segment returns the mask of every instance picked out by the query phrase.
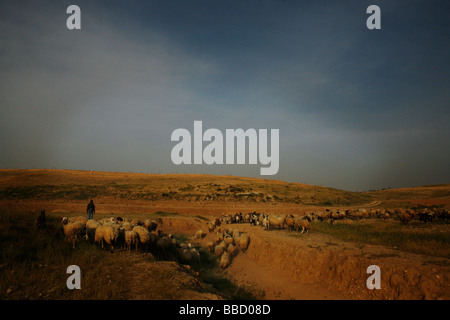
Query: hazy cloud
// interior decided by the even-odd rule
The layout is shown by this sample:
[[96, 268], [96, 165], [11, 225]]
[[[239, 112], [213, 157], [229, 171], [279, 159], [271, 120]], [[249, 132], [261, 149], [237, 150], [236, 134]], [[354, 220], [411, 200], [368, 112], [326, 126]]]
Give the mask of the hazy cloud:
[[255, 128], [280, 129], [280, 171], [273, 178], [357, 190], [448, 182], [450, 153], [449, 132], [449, 54], [447, 4], [441, 0], [431, 4], [423, 0], [404, 4], [381, 1], [382, 30], [370, 31], [365, 27], [367, 1], [349, 1], [345, 4], [329, 1], [308, 3], [264, 1], [238, 3], [226, 1], [132, 1], [78, 1], [82, 14], [82, 30], [70, 31], [65, 28], [67, 1], [22, 2], [4, 1], [0, 7], [0, 149], [0, 168], [51, 168], [151, 172], [187, 172], [259, 176], [259, 165], [175, 166], [170, 162], [171, 132], [178, 127], [193, 131], [193, 120], [203, 120], [204, 129]]

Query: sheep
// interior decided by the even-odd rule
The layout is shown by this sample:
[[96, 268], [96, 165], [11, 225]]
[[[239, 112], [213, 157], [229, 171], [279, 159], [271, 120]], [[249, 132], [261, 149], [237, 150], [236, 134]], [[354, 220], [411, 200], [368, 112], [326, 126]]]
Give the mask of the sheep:
[[69, 220], [69, 222], [73, 222], [78, 221], [84, 224], [87, 224], [85, 223], [89, 220], [86, 217], [82, 216], [77, 216], [75, 217], [71, 217], [67, 220]]
[[222, 233], [220, 232], [216, 232], [214, 240], [214, 243], [218, 244], [219, 243], [222, 241], [223, 241], [224, 237]]
[[230, 236], [226, 236], [225, 238], [224, 236], [224, 243], [225, 243], [227, 247], [232, 244], [234, 243], [234, 239]]
[[132, 218], [130, 222], [131, 226], [134, 226], [132, 227], [137, 226], [143, 225], [141, 224], [143, 223], [139, 220], [135, 218], [133, 218], [133, 220]]
[[192, 254], [190, 249], [188, 248], [177, 248], [177, 256], [181, 263], [185, 264], [189, 264], [191, 262], [192, 258]]
[[339, 219], [339, 211], [336, 212], [332, 211], [331, 211], [329, 215], [330, 218], [335, 220], [338, 219]]
[[286, 220], [285, 217], [279, 216], [269, 216], [268, 219], [267, 231], [268, 229], [269, 231], [271, 226], [277, 226], [280, 230], [283, 226], [284, 228], [285, 220]]
[[100, 223], [92, 219], [91, 219], [86, 222], [86, 239], [88, 240], [93, 239], [90, 241], [94, 240], [95, 236], [96, 229], [100, 226]]
[[230, 215], [225, 215], [224, 217], [224, 221], [226, 224], [230, 224], [232, 221], [232, 216]]
[[100, 225], [99, 222], [93, 219], [91, 219], [87, 221], [86, 224], [86, 228], [96, 228]]
[[215, 227], [215, 226], [214, 222], [210, 221], [208, 221], [207, 224], [208, 229], [209, 233], [212, 233], [214, 231]]
[[289, 231], [292, 231], [294, 229], [295, 219], [293, 215], [288, 215], [286, 218], [285, 222], [288, 227]]
[[104, 245], [105, 241], [110, 247], [111, 252], [115, 251], [114, 250], [114, 245], [118, 242], [119, 234], [119, 230], [110, 225], [101, 225], [96, 229], [95, 234], [95, 243], [99, 244], [100, 242], [102, 246], [103, 249]]
[[268, 230], [269, 226], [269, 216], [264, 214], [262, 216], [262, 224], [264, 229]]
[[144, 222], [143, 226], [149, 230], [150, 231], [155, 231], [157, 228], [157, 224], [154, 220], [146, 219]]
[[150, 237], [149, 243], [150, 245], [155, 244], [159, 237], [170, 237], [168, 238], [172, 239], [172, 236], [167, 234], [161, 235], [154, 231], [150, 231], [149, 234], [149, 239]]
[[228, 246], [225, 242], [224, 240], [220, 242], [219, 246], [222, 246], [224, 250], [226, 250]]
[[301, 233], [304, 233], [306, 230], [307, 234], [310, 228], [310, 224], [307, 220], [297, 219], [295, 222], [295, 228], [298, 232], [301, 227]]
[[428, 222], [432, 223], [433, 215], [434, 215], [433, 212], [425, 210], [419, 213], [419, 221], [422, 221], [426, 223], [427, 224]]
[[74, 249], [75, 247], [75, 242], [82, 237], [82, 235], [85, 231], [85, 225], [79, 221], [71, 222], [66, 218], [63, 223], [63, 227], [64, 233], [66, 237], [70, 242], [71, 239], [73, 246]]
[[250, 237], [246, 233], [242, 233], [239, 237], [237, 243], [237, 244], [242, 251], [243, 252], [245, 252], [247, 249], [249, 245], [250, 241]]
[[236, 255], [238, 251], [238, 250], [237, 246], [236, 246], [232, 244], [230, 244], [227, 249], [227, 251], [230, 255], [232, 257]]
[[136, 226], [131, 230], [134, 231], [138, 234], [139, 245], [140, 244], [144, 249], [148, 250], [151, 243], [150, 240], [151, 240], [150, 231], [148, 231], [145, 227], [141, 226]]
[[250, 224], [253, 225], [258, 226], [260, 223], [260, 213], [256, 213], [256, 212], [251, 215]]
[[326, 217], [326, 215], [323, 211], [319, 211], [318, 213], [317, 211], [315, 215], [319, 221], [323, 221]]
[[202, 231], [201, 229], [197, 231], [194, 236], [195, 239], [203, 239], [206, 235], [205, 231], [204, 233], [203, 230]]
[[220, 263], [220, 267], [224, 268], [228, 267], [231, 263], [231, 258], [229, 253], [228, 252], [224, 252], [221, 256]]
[[384, 214], [383, 212], [380, 218], [383, 218], [381, 219], [386, 220], [390, 218], [390, 216], [388, 212], [385, 212]]
[[412, 216], [408, 213], [403, 213], [399, 215], [399, 218], [401, 222], [405, 225], [409, 223], [409, 221], [413, 220], [412, 219]]
[[225, 251], [224, 247], [220, 245], [216, 245], [214, 249], [214, 255], [215, 253], [216, 257], [220, 257], [224, 252]]
[[192, 248], [190, 249], [192, 262], [197, 263], [201, 262], [200, 261], [200, 255], [199, 251], [195, 248]]
[[131, 252], [131, 247], [134, 246], [135, 246], [136, 250], [138, 249], [138, 242], [139, 244], [138, 234], [133, 230], [125, 230], [125, 244], [129, 252], [130, 250]]
[[206, 245], [206, 247], [207, 251], [212, 253], [214, 250], [214, 243], [212, 242], [208, 242]]
[[167, 251], [171, 244], [172, 243], [170, 238], [168, 237], [162, 237], [158, 239], [157, 239], [155, 243], [157, 252], [159, 256], [163, 256]]
[[122, 228], [126, 231], [131, 231], [133, 227], [132, 226], [130, 222], [123, 222], [122, 224]]

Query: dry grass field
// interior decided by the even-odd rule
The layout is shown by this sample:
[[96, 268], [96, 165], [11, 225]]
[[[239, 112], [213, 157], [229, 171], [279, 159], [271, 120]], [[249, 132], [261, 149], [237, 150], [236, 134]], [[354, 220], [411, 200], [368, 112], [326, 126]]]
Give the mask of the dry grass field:
[[[444, 185], [362, 192], [352, 192], [317, 186], [254, 178], [202, 175], [169, 175], [52, 170], [0, 170], [0, 299], [166, 299], [170, 300], [199, 299], [450, 299], [449, 275], [450, 267], [450, 228], [447, 221], [435, 218], [431, 224], [416, 219], [405, 225], [394, 214], [384, 220], [375, 216], [358, 220], [347, 218], [331, 222], [314, 220], [308, 233], [302, 233], [284, 228], [267, 231], [263, 227], [244, 223], [222, 224], [223, 228], [250, 235], [248, 250], [237, 253], [227, 268], [220, 268], [214, 255], [206, 250], [207, 244], [214, 240], [215, 232], [208, 232], [207, 222], [231, 214], [253, 212], [284, 215], [302, 215], [327, 210], [363, 209], [368, 210], [411, 208], [450, 209], [450, 185]], [[97, 208], [93, 219], [120, 218], [158, 221], [158, 229], [172, 235], [181, 242], [190, 243], [200, 252], [200, 259], [188, 265], [177, 260], [171, 253], [163, 255], [143, 250], [128, 251], [120, 246], [113, 253], [85, 241], [80, 241], [74, 249], [64, 238], [61, 226], [62, 217], [86, 216], [86, 205], [92, 198]], [[82, 273], [82, 290], [68, 290], [66, 286], [66, 267], [73, 264], [80, 266]], [[381, 270], [381, 290], [369, 290], [366, 286], [368, 265], [378, 265]], [[46, 210], [47, 226], [45, 230], [36, 230], [35, 217], [42, 210]], [[204, 239], [195, 239], [194, 234], [200, 229], [206, 232]]]

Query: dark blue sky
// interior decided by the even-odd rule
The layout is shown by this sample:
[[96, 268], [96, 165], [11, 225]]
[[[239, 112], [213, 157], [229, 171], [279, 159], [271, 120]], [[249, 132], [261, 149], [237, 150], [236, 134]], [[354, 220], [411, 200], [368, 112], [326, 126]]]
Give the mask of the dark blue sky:
[[[175, 143], [170, 141], [171, 132], [179, 127], [193, 131], [193, 120], [202, 120], [204, 128], [233, 129], [280, 129], [280, 169], [277, 175], [264, 177], [353, 190], [449, 183], [450, 174], [449, 83], [450, 30], [448, 1], [116, 1], [8, 1], [0, 3], [0, 168], [50, 168], [161, 173], [202, 173], [259, 176], [260, 165], [175, 166], [171, 163], [170, 152]], [[71, 3], [81, 7], [82, 29], [70, 31], [66, 27], [66, 9]], [[381, 8], [381, 30], [368, 30], [366, 8], [374, 3]]]

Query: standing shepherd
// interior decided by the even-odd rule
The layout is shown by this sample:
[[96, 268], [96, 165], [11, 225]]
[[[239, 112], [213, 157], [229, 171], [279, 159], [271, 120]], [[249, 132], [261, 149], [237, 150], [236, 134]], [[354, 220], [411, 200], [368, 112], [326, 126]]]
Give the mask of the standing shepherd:
[[44, 211], [43, 209], [37, 217], [36, 221], [37, 229], [45, 229], [46, 227], [46, 222], [45, 209]]
[[93, 215], [95, 212], [95, 206], [93, 200], [90, 200], [89, 205], [88, 203], [87, 208], [88, 220], [93, 219]]

